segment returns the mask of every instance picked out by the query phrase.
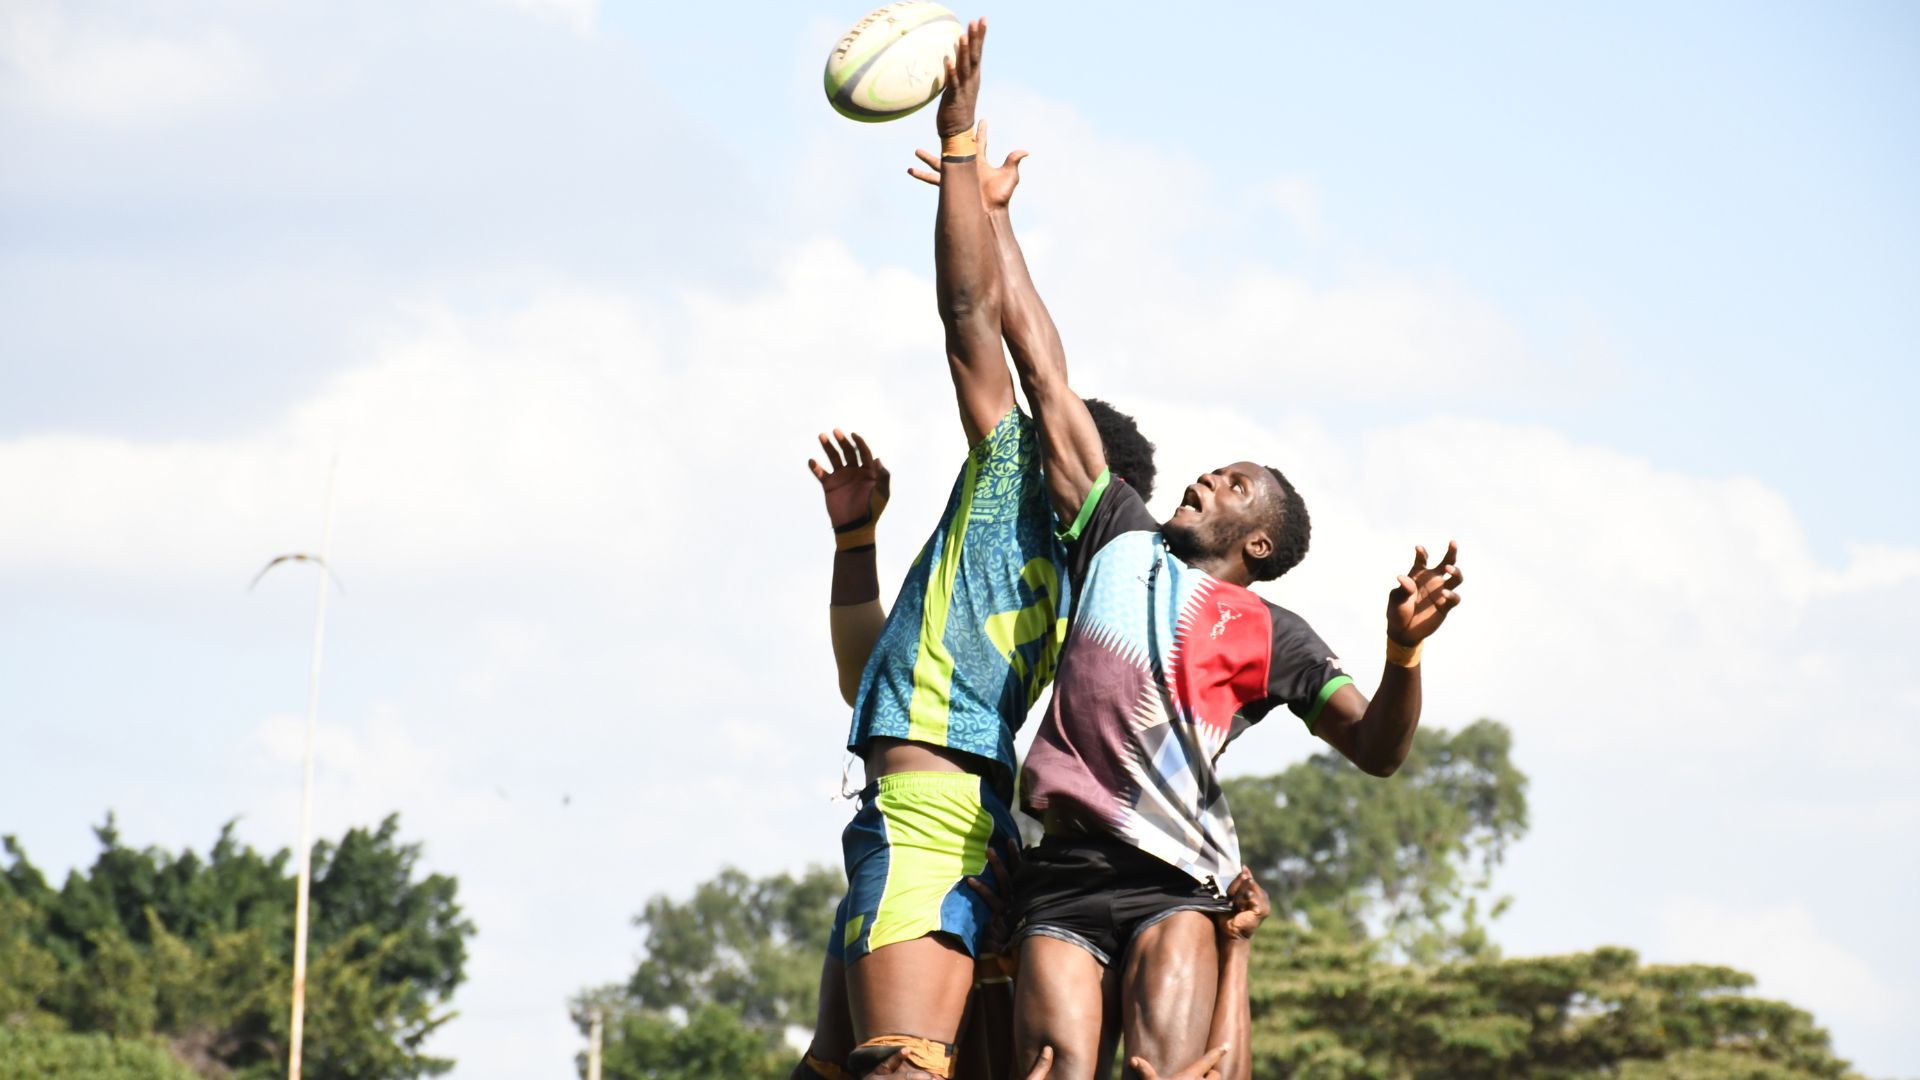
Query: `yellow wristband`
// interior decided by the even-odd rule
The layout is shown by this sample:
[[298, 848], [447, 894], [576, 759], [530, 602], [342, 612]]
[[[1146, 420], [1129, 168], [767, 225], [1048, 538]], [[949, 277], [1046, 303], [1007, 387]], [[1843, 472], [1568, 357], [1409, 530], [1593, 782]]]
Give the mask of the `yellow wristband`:
[[1387, 649], [1386, 658], [1388, 663], [1406, 668], [1414, 668], [1420, 664], [1424, 641], [1411, 646], [1403, 645], [1389, 636], [1387, 640]]
[[876, 522], [870, 521], [846, 532], [835, 532], [836, 551], [842, 552], [863, 547], [875, 546], [876, 540]]
[[964, 162], [973, 160], [978, 154], [978, 145], [976, 134], [976, 127], [970, 127], [963, 131], [944, 136], [942, 143], [942, 161]]

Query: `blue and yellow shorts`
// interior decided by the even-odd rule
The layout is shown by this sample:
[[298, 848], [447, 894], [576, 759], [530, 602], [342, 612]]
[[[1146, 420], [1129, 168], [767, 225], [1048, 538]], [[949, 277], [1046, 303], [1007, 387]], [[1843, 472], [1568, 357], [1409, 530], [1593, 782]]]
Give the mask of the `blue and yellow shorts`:
[[875, 949], [939, 932], [951, 935], [973, 956], [991, 918], [990, 906], [964, 883], [968, 876], [986, 875], [986, 883], [1004, 891], [1007, 883], [994, 882], [988, 872], [987, 851], [1018, 840], [1019, 833], [1005, 805], [985, 778], [969, 773], [913, 772], [883, 776], [860, 793], [860, 808], [843, 833], [843, 850], [849, 889], [840, 904], [829, 944], [829, 955], [848, 964]]

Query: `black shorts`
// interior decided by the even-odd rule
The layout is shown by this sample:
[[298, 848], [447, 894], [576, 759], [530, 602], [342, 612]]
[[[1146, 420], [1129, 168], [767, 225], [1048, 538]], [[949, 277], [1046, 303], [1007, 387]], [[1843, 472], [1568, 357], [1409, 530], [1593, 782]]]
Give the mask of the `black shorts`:
[[1027, 850], [1012, 883], [1017, 942], [1031, 936], [1051, 937], [1086, 948], [1104, 967], [1122, 958], [1135, 935], [1179, 911], [1221, 912], [1231, 910], [1231, 903], [1188, 874], [1124, 842], [1104, 837], [1048, 835], [1035, 847]]

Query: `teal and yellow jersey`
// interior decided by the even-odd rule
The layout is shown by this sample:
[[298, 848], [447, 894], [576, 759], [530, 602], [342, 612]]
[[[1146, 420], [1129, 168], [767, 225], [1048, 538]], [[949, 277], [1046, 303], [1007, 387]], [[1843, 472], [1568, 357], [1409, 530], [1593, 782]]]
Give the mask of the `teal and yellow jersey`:
[[913, 563], [863, 673], [848, 741], [849, 749], [860, 754], [873, 737], [902, 739], [963, 751], [996, 763], [994, 785], [1008, 795], [1015, 766], [1014, 737], [1029, 709], [1052, 679], [1069, 609], [1064, 546], [1055, 538], [1055, 521], [1041, 471], [1037, 432], [1033, 422], [1016, 407], [971, 451], [934, 532]]

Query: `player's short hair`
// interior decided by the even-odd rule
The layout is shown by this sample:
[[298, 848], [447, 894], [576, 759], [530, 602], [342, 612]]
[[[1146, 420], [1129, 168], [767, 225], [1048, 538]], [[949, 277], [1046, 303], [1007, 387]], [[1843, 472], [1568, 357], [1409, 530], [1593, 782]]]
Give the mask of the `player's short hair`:
[[1310, 543], [1311, 525], [1306, 505], [1296, 489], [1279, 470], [1271, 466], [1264, 466], [1276, 483], [1278, 491], [1269, 495], [1261, 512], [1262, 523], [1271, 536], [1272, 547], [1267, 558], [1250, 562], [1252, 580], [1260, 581], [1277, 579], [1295, 566], [1305, 557]]
[[1140, 433], [1134, 417], [1119, 411], [1102, 399], [1086, 398], [1084, 402], [1102, 439], [1107, 466], [1114, 476], [1122, 478], [1146, 501], [1151, 499], [1156, 472], [1154, 456], [1157, 447]]

